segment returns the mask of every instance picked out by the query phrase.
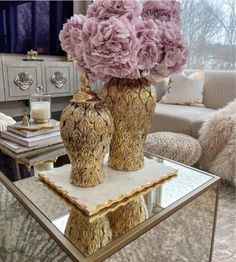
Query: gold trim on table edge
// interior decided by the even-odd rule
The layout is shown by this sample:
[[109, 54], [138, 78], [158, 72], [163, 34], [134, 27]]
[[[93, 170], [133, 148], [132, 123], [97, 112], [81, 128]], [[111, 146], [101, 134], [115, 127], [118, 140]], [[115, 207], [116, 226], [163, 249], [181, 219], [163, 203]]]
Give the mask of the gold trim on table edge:
[[113, 200], [109, 200], [104, 203], [104, 204], [96, 206], [96, 208], [94, 211], [90, 212], [86, 209], [86, 206], [78, 203], [75, 198], [69, 196], [67, 191], [63, 190], [63, 188], [59, 186], [57, 186], [49, 179], [45, 177], [39, 173], [38, 174], [39, 179], [46, 183], [46, 185], [48, 185], [50, 189], [53, 189], [72, 204], [78, 208], [83, 212], [85, 216], [89, 216], [91, 222], [95, 219], [102, 216], [106, 215], [107, 213], [115, 211], [118, 208], [125, 205], [129, 202], [133, 200], [135, 200], [141, 196], [142, 196], [153, 190], [163, 184], [165, 181], [177, 176], [178, 170], [174, 170], [174, 171], [162, 177], [145, 184], [145, 185], [141, 186], [136, 189], [129, 192], [124, 195], [121, 195], [117, 198]]

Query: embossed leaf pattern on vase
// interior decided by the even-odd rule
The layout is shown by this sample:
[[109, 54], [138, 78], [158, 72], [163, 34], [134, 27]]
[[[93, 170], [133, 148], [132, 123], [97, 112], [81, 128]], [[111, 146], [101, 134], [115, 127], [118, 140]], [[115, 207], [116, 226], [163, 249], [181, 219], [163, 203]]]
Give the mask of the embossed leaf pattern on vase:
[[131, 201], [129, 203], [124, 206], [119, 207], [118, 209], [113, 212], [108, 213], [108, 217], [113, 238], [114, 239], [126, 233], [133, 228], [143, 222], [148, 218], [148, 213], [146, 204], [143, 197], [141, 197]]
[[113, 131], [113, 123], [111, 115], [108, 109], [105, 108], [103, 102], [79, 103], [73, 102], [65, 108], [61, 116], [61, 135], [70, 158], [72, 167], [70, 178], [71, 183], [77, 186], [87, 187], [94, 186], [100, 183], [104, 180], [103, 161], [106, 153], [108, 152], [109, 146]]
[[89, 221], [89, 217], [83, 215], [77, 208], [73, 208], [68, 219], [65, 231], [65, 236], [85, 255], [90, 255], [94, 253], [103, 247], [107, 244], [112, 240], [112, 234], [107, 217], [102, 217], [98, 218], [92, 222]]
[[123, 79], [113, 78], [106, 84], [105, 84], [102, 90], [102, 98], [110, 110], [114, 120], [114, 126], [115, 128], [113, 137], [110, 145], [109, 166], [117, 170], [132, 171], [137, 170], [143, 167], [144, 163], [143, 147], [151, 122], [154, 113], [156, 102], [156, 94], [154, 88], [147, 79], [143, 78], [137, 79]]

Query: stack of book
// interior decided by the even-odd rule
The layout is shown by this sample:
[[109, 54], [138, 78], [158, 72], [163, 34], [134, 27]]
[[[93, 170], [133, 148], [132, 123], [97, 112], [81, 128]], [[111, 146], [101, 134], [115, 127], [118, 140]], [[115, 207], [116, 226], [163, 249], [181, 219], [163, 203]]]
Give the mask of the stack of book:
[[52, 128], [48, 129], [44, 129], [36, 131], [20, 130], [15, 127], [15, 125], [11, 125], [7, 127], [7, 130], [3, 131], [0, 132], [0, 138], [1, 136], [0, 142], [1, 148], [3, 147], [11, 151], [16, 154], [22, 153], [31, 150], [39, 149], [51, 146], [52, 145], [61, 144], [62, 142], [60, 134], [60, 128], [59, 124]]

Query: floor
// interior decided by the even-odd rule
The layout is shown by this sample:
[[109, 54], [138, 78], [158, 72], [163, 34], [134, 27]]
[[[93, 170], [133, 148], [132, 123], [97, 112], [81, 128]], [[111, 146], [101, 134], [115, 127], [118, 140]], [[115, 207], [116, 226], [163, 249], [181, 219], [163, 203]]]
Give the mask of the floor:
[[216, 233], [214, 247], [213, 257], [212, 262], [236, 262], [236, 193], [235, 188], [227, 184], [221, 186], [218, 212], [217, 223]]

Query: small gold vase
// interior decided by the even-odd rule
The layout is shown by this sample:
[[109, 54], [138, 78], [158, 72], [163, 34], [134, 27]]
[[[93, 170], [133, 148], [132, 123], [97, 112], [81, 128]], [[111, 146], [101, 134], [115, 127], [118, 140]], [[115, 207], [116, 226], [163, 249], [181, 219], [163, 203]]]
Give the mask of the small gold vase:
[[60, 126], [62, 139], [71, 161], [72, 168], [70, 178], [71, 183], [77, 186], [88, 187], [95, 186], [101, 183], [104, 179], [103, 163], [105, 155], [108, 151], [113, 131], [113, 121], [109, 110], [105, 106], [95, 93], [91, 91], [88, 78], [85, 73], [81, 78], [82, 86], [81, 91], [77, 91], [70, 103], [64, 110], [61, 115]]
[[115, 127], [113, 136], [110, 147], [109, 162], [109, 166], [117, 170], [132, 171], [142, 168], [144, 164], [143, 148], [145, 141], [151, 122], [154, 113], [156, 102], [156, 94], [155, 89], [148, 80], [144, 78], [136, 79], [125, 79], [113, 78], [107, 83], [106, 83], [102, 89], [102, 98], [110, 110], [113, 117]]
[[100, 249], [110, 242], [111, 242], [112, 238], [112, 234], [109, 223], [108, 219], [105, 215], [96, 219], [92, 222], [90, 222], [88, 217], [82, 214], [77, 208], [73, 208], [70, 213], [69, 218], [67, 222], [65, 231], [65, 235], [83, 254], [87, 256], [93, 254]]

